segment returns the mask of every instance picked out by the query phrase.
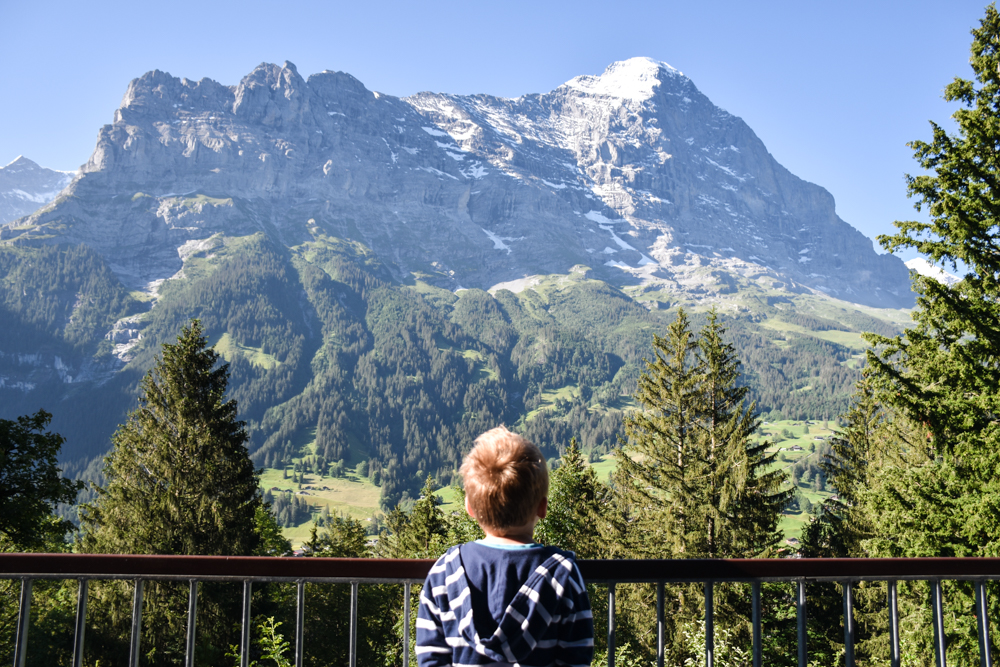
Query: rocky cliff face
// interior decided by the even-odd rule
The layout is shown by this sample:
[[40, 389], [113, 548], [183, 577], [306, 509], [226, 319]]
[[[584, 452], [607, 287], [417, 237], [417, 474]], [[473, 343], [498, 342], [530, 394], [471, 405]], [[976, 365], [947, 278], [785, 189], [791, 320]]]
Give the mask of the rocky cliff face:
[[179, 79], [157, 70], [131, 82], [112, 124], [102, 127], [94, 155], [60, 198], [15, 227], [0, 228], [0, 238], [32, 242], [84, 243], [100, 251], [127, 286], [150, 290], [182, 269], [185, 258], [215, 243], [212, 239], [261, 231], [289, 246], [319, 233], [360, 242], [373, 251], [399, 280], [414, 275], [440, 286], [485, 288], [537, 274], [565, 273], [576, 264], [592, 267], [594, 277], [616, 284], [642, 284], [664, 293], [691, 294], [704, 289], [704, 275], [729, 276], [771, 288], [820, 291], [841, 299], [874, 306], [912, 306], [908, 270], [897, 258], [875, 253], [871, 241], [836, 216], [832, 195], [784, 170], [744, 122], [712, 104], [687, 77], [665, 64], [639, 58], [613, 64], [600, 76], [580, 76], [550, 92], [513, 99], [423, 93], [403, 99], [371, 92], [349, 74], [326, 71], [303, 79], [292, 64], [262, 64], [235, 86]]
[[0, 169], [0, 226], [29, 214], [55, 199], [59, 192], [71, 182], [75, 173], [58, 171], [41, 167], [29, 159], [20, 156], [12, 162]]

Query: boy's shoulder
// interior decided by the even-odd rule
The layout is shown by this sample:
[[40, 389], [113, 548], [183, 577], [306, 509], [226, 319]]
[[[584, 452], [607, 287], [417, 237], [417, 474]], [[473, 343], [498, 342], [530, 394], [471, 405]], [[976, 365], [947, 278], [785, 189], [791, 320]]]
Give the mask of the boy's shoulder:
[[[521, 567], [516, 567], [526, 580], [530, 573], [550, 577], [557, 580], [582, 579], [576, 564], [576, 556], [574, 552], [553, 546], [537, 546], [530, 548], [505, 549], [488, 546], [476, 541], [471, 541], [466, 543], [450, 547], [437, 561], [430, 571], [429, 576], [437, 575], [446, 577], [463, 568], [469, 576], [468, 567], [479, 569], [484, 563], [495, 564], [515, 564], [521, 561]], [[530, 563], [528, 569], [523, 567]]]

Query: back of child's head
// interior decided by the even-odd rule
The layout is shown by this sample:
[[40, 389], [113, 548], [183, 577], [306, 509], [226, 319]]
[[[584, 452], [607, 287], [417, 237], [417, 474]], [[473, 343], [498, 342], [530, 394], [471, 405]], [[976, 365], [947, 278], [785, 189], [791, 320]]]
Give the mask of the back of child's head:
[[498, 530], [522, 526], [534, 517], [542, 500], [547, 497], [549, 480], [545, 460], [538, 447], [524, 438], [500, 426], [484, 433], [475, 440], [474, 447], [465, 458], [460, 471], [469, 506], [481, 527]]

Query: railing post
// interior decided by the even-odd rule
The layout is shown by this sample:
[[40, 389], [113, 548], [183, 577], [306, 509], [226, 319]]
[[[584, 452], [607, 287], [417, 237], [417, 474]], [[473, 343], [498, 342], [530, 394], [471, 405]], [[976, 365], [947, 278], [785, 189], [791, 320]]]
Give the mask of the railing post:
[[249, 660], [251, 637], [251, 612], [252, 582], [249, 580], [244, 580], [243, 585], [243, 612], [240, 663], [241, 667], [249, 667]]
[[761, 582], [753, 582], [752, 587], [752, 617], [753, 635], [752, 640], [753, 662], [753, 667], [762, 667], [762, 634], [761, 603]]
[[31, 600], [32, 580], [25, 578], [22, 582], [17, 629], [17, 634], [15, 643], [14, 662], [14, 667], [24, 667], [26, 658], [27, 646], [28, 630], [30, 622], [30, 610]]
[[404, 582], [404, 632], [403, 655], [403, 667], [409, 667], [409, 653], [410, 631], [410, 625], [411, 603], [410, 599], [411, 593], [411, 582]]
[[705, 605], [705, 647], [706, 667], [714, 667], [714, 583], [711, 581], [706, 581], [704, 585]]
[[297, 600], [296, 609], [295, 648], [295, 667], [302, 667], [304, 656], [304, 609], [305, 601], [304, 590], [305, 582], [301, 580], [297, 581], [296, 602]]
[[797, 631], [798, 667], [807, 667], [807, 646], [806, 617], [806, 609], [805, 580], [799, 580], [797, 583], [797, 602], [796, 606], [797, 616]]
[[185, 667], [194, 667], [195, 663], [196, 629], [198, 586], [197, 580], [193, 579], [189, 581], [189, 597], [185, 659]]
[[664, 667], [665, 645], [665, 621], [664, 598], [664, 590], [665, 586], [662, 580], [657, 583], [657, 667]]
[[350, 613], [349, 646], [349, 667], [356, 667], [357, 663], [357, 639], [358, 595], [359, 581], [351, 581]]
[[981, 667], [992, 667], [991, 645], [990, 638], [987, 600], [984, 580], [979, 580], [975, 582], [975, 597], [977, 624], [977, 628], [980, 656], [980, 663]]
[[608, 667], [615, 667], [615, 650], [616, 652], [615, 639], [616, 624], [615, 617], [615, 583], [613, 582], [608, 584], [608, 628], [607, 635], [608, 657], [607, 659]]
[[891, 579], [888, 583], [888, 590], [890, 622], [891, 667], [900, 667], [901, 663], [901, 658], [899, 628], [898, 600], [897, 581]]
[[130, 667], [138, 667], [140, 651], [141, 630], [143, 599], [144, 579], [136, 579], [135, 583], [133, 603], [133, 610], [131, 632], [130, 656], [129, 663]]
[[74, 633], [74, 644], [73, 667], [82, 667], [83, 661], [84, 638], [86, 623], [86, 614], [88, 599], [88, 579], [79, 579], [78, 600]]
[[843, 603], [844, 625], [845, 657], [845, 663], [846, 667], [854, 667], [855, 663], [854, 649], [855, 639], [855, 628], [853, 618], [853, 582], [848, 581], [843, 583]]
[[934, 648], [936, 663], [937, 667], [946, 667], [946, 641], [944, 633], [943, 618], [943, 600], [941, 583], [941, 579], [936, 579], [931, 582], [932, 586], [932, 604], [934, 639]]

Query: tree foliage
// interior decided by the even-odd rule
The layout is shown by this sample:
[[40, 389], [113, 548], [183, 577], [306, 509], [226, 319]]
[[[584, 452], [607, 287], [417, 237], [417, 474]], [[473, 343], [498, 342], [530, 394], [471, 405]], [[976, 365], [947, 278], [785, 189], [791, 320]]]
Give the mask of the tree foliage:
[[45, 430], [51, 420], [50, 414], [41, 409], [37, 414], [19, 417], [13, 421], [0, 419], [0, 535], [14, 547], [22, 549], [36, 548], [55, 539], [61, 539], [72, 526], [69, 522], [53, 518], [53, 513], [56, 503], [73, 503], [82, 483], [63, 478], [59, 470], [57, 458], [64, 441], [62, 436]]
[[644, 409], [626, 418], [623, 446], [617, 454], [618, 466], [615, 476], [616, 500], [629, 519], [621, 539], [634, 556], [686, 558], [709, 557], [751, 557], [765, 554], [778, 543], [777, 520], [790, 495], [782, 489], [784, 473], [767, 470], [775, 456], [765, 452], [768, 443], [755, 444], [751, 438], [760, 424], [753, 403], [746, 403], [747, 388], [739, 384], [739, 362], [731, 345], [723, 341], [724, 330], [713, 312], [699, 339], [692, 334], [686, 313], [681, 309], [664, 337], [654, 336], [654, 358], [640, 378], [636, 399]]
[[[766, 453], [767, 442], [755, 443], [752, 438], [760, 423], [753, 403], [747, 401], [748, 389], [740, 384], [740, 363], [732, 346], [724, 341], [725, 331], [714, 311], [698, 337], [693, 333], [686, 313], [681, 309], [663, 337], [653, 337], [654, 356], [639, 379], [636, 399], [643, 409], [627, 416], [613, 480], [612, 504], [605, 536], [608, 555], [621, 558], [719, 558], [772, 556], [780, 536], [777, 527], [780, 512], [788, 502], [791, 492], [784, 489], [785, 473], [772, 467], [775, 455]], [[683, 629], [700, 616], [701, 592], [691, 585], [668, 586], [667, 639], [671, 659], [678, 663], [687, 658]], [[653, 655], [650, 609], [656, 608], [652, 586], [638, 586], [622, 592], [620, 625], [648, 655]], [[719, 587], [716, 613], [720, 624], [746, 635], [746, 593], [732, 587]]]
[[258, 475], [247, 453], [245, 424], [237, 420], [237, 404], [224, 398], [229, 376], [227, 364], [218, 365], [219, 355], [207, 345], [200, 323], [196, 320], [183, 330], [176, 343], [163, 345], [163, 356], [144, 378], [139, 406], [114, 436], [112, 453], [106, 459], [107, 486], [99, 490], [97, 499], [83, 509], [84, 547], [89, 551], [107, 553], [151, 553], [203, 555], [252, 555], [258, 541], [253, 519], [260, 501]]
[[[928, 221], [898, 221], [896, 234], [878, 237], [888, 251], [911, 248], [963, 275], [953, 286], [914, 274], [913, 286], [918, 295], [913, 327], [894, 337], [870, 334], [867, 377], [857, 392], [844, 429], [835, 440], [826, 467], [839, 499], [826, 502], [819, 519], [804, 535], [806, 554], [878, 557], [1000, 556], [1000, 373], [1000, 153], [1000, 14], [992, 4], [973, 33], [970, 62], [975, 79], [957, 78], [945, 88], [944, 98], [961, 106], [954, 114], [956, 133], [931, 122], [932, 139], [908, 144], [924, 173], [907, 177], [908, 193], [928, 215]], [[930, 656], [931, 633], [926, 584], [901, 584], [899, 594], [904, 654]], [[884, 601], [884, 592], [858, 593], [862, 657], [887, 658], [887, 631], [875, 611]], [[973, 614], [957, 614], [946, 626], [949, 662], [977, 655]], [[965, 581], [944, 584], [949, 609], [972, 609], [972, 588]], [[1000, 611], [994, 597], [990, 599], [991, 617]], [[833, 609], [836, 596], [832, 590], [828, 601]]]
[[594, 469], [588, 465], [579, 447], [576, 438], [572, 438], [569, 446], [559, 461], [558, 468], [551, 474], [547, 516], [536, 525], [535, 536], [536, 541], [574, 551], [578, 558], [597, 558], [607, 552], [600, 531], [606, 505], [609, 499], [609, 489], [599, 481]]
[[[246, 450], [247, 435], [243, 423], [237, 420], [237, 404], [225, 399], [229, 371], [216, 352], [207, 346], [200, 322], [194, 320], [182, 331], [175, 344], [164, 344], [162, 356], [144, 378], [139, 405], [113, 437], [114, 448], [105, 463], [106, 486], [97, 490], [97, 498], [82, 509], [83, 533], [80, 549], [92, 553], [215, 555], [253, 555], [261, 542], [257, 527], [261, 502], [258, 490], [259, 478]], [[148, 582], [145, 591], [143, 641], [150, 664], [173, 664], [182, 653], [187, 588], [167, 582]], [[93, 608], [106, 617], [108, 624], [90, 640], [91, 650], [104, 660], [119, 661], [127, 650], [130, 586], [115, 581], [94, 587]], [[223, 584], [204, 583], [199, 604], [200, 653], [218, 661], [232, 640], [230, 619], [235, 617], [238, 600]]]

